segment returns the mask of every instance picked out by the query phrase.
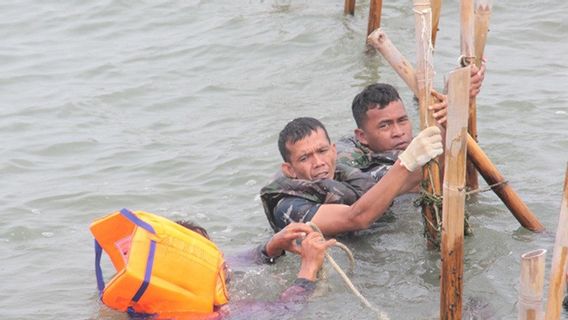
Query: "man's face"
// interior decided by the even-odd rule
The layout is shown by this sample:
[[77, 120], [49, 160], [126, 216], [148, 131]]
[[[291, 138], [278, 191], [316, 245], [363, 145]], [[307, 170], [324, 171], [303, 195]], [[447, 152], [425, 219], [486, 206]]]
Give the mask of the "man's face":
[[309, 180], [314, 180], [324, 178], [333, 178], [334, 176], [336, 161], [336, 152], [335, 145], [329, 142], [324, 131], [320, 127], [308, 136], [294, 143], [287, 142], [286, 147], [290, 154], [289, 161], [282, 164], [282, 169], [286, 176], [293, 178]]
[[393, 150], [405, 150], [413, 138], [412, 131], [412, 126], [401, 100], [397, 100], [390, 103], [383, 109], [375, 108], [370, 109], [366, 112], [367, 118], [362, 127], [355, 129], [355, 134], [357, 138], [362, 144], [367, 145], [373, 152], [383, 152]]

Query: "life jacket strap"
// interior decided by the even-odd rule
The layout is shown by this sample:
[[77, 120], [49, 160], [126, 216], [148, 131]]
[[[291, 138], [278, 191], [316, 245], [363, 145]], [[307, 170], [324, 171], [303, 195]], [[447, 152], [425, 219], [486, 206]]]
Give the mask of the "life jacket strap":
[[[146, 290], [148, 288], [153, 268], [156, 245], [156, 240], [151, 240], [146, 266], [144, 280], [135, 294], [132, 299], [134, 303], [138, 302]], [[95, 238], [95, 269], [97, 281], [97, 285], [99, 292], [99, 298], [102, 298], [105, 285], [103, 277], [102, 270], [100, 263], [102, 254], [102, 247]], [[121, 214], [133, 223], [138, 226], [153, 234], [157, 233], [151, 225], [137, 217], [133, 212], [125, 208], [120, 210]]]

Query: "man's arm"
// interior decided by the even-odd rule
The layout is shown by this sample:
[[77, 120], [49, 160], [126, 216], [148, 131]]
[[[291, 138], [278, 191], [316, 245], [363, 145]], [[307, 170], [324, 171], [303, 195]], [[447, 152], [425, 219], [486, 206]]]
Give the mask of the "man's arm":
[[423, 165], [436, 156], [442, 153], [442, 147], [440, 129], [436, 127], [429, 127], [421, 132], [411, 143], [383, 178], [376, 183], [373, 187], [351, 206], [336, 204], [324, 204], [319, 207], [312, 220], [327, 236], [345, 232], [359, 230], [368, 228], [374, 221], [383, 216], [395, 197], [407, 191], [417, 177], [415, 173]]
[[295, 283], [282, 293], [279, 300], [281, 302], [288, 302], [293, 301], [298, 302], [307, 298], [312, 293], [315, 288], [315, 282], [317, 279], [317, 273], [321, 268], [324, 260], [325, 250], [334, 245], [336, 241], [332, 239], [326, 241], [322, 236], [322, 235], [316, 232], [310, 232], [302, 242], [300, 256], [301, 254], [301, 265]]

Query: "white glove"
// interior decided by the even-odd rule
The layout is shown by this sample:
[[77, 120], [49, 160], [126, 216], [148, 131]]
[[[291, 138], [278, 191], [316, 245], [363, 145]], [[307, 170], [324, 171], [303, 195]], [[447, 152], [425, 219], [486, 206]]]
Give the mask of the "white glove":
[[439, 155], [443, 152], [442, 139], [441, 132], [439, 128], [435, 126], [432, 126], [425, 129], [421, 132], [413, 139], [404, 152], [401, 153], [398, 157], [402, 165], [412, 172], [421, 167], [429, 161]]

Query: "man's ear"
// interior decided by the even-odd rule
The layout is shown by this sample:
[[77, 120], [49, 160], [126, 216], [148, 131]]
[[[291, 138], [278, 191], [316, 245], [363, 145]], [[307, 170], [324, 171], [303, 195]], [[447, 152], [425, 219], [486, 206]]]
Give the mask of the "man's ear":
[[356, 128], [354, 131], [356, 139], [362, 144], [367, 146], [368, 142], [366, 138], [365, 132], [361, 129], [360, 128]]
[[287, 162], [285, 162], [281, 164], [281, 169], [284, 175], [288, 177], [289, 178], [295, 179], [296, 178], [296, 174], [291, 164]]

